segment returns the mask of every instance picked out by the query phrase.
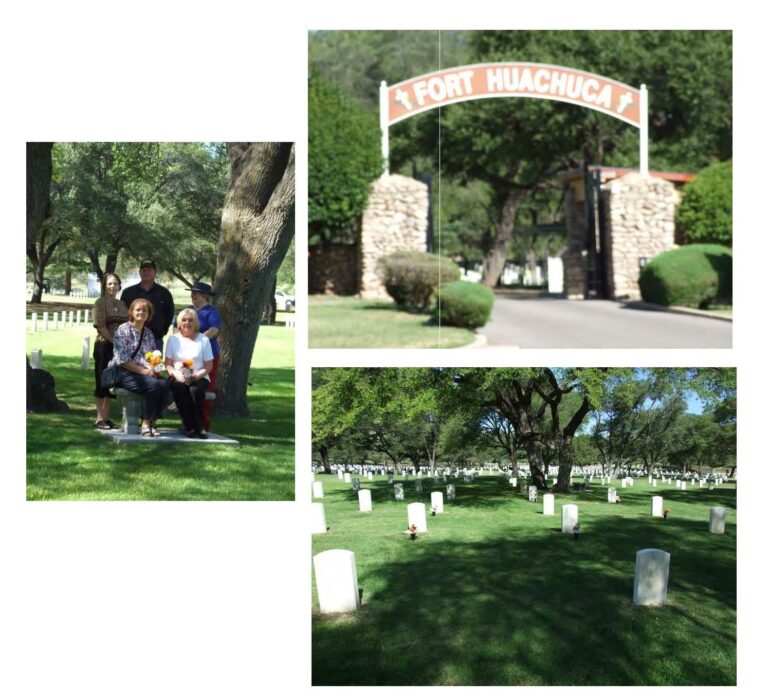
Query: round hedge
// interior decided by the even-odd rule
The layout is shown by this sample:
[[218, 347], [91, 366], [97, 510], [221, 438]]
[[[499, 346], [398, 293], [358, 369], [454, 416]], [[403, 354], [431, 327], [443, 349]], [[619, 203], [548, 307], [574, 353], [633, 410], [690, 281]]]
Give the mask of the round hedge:
[[409, 251], [402, 251], [383, 256], [378, 262], [378, 273], [388, 293], [398, 306], [422, 312], [430, 308], [432, 297], [441, 284], [460, 278], [460, 269], [454, 262], [447, 258], [425, 252]]
[[433, 317], [443, 325], [456, 326], [473, 330], [486, 324], [490, 317], [494, 302], [494, 295], [492, 291], [481, 284], [467, 281], [455, 281], [440, 287], [439, 299], [434, 308]]
[[730, 303], [732, 296], [732, 251], [724, 246], [712, 244], [692, 244], [662, 253], [654, 258], [640, 271], [639, 284], [643, 300], [667, 306], [682, 306], [694, 308], [706, 308], [715, 302]]
[[711, 165], [701, 170], [693, 181], [683, 189], [683, 198], [676, 211], [676, 223], [683, 235], [685, 241], [691, 243], [714, 243], [730, 246], [732, 242], [732, 160]]

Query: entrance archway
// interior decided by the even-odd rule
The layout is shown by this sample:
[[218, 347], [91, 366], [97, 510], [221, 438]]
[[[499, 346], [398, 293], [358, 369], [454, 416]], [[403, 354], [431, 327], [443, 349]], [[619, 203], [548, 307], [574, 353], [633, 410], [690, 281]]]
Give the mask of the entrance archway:
[[382, 153], [387, 174], [389, 159], [389, 128], [400, 121], [432, 109], [470, 100], [506, 97], [517, 97], [552, 100], [573, 104], [598, 111], [623, 121], [640, 130], [640, 174], [648, 175], [648, 124], [647, 111], [648, 97], [645, 85], [636, 88], [606, 77], [573, 68], [541, 63], [514, 62], [510, 63], [481, 63], [440, 70], [411, 78], [390, 86], [383, 80], [380, 86], [380, 125], [382, 136]]

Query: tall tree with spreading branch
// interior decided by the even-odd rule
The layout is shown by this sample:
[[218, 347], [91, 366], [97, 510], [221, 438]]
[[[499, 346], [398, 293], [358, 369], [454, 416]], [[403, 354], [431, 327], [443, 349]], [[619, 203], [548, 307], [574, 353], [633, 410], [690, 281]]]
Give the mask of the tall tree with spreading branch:
[[222, 326], [219, 338], [221, 349], [217, 390], [216, 412], [221, 415], [248, 416], [246, 396], [251, 358], [260, 327], [261, 313], [268, 296], [273, 290], [277, 271], [285, 256], [294, 234], [295, 216], [295, 160], [293, 143], [227, 143], [227, 151], [231, 168], [230, 183], [223, 207], [216, 273], [217, 305], [221, 314]]

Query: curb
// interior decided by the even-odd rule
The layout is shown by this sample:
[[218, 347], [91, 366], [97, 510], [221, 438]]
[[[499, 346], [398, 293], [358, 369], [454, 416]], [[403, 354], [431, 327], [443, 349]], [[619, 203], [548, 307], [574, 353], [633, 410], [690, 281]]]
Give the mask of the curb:
[[670, 312], [685, 315], [699, 316], [732, 323], [734, 318], [714, 313], [709, 311], [676, 306], [664, 306], [642, 301], [633, 301], [631, 302], [623, 302], [626, 307]]

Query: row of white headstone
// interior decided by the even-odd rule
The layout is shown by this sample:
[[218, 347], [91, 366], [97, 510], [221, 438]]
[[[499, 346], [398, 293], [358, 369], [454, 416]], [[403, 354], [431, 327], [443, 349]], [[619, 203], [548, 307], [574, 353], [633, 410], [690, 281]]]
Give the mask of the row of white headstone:
[[[332, 549], [319, 553], [313, 557], [316, 584], [320, 609], [324, 613], [348, 613], [360, 610], [360, 599], [354, 551], [339, 549]], [[648, 548], [636, 552], [633, 598], [633, 603], [642, 606], [661, 606], [666, 605], [671, 554], [662, 550]]]
[[[40, 330], [45, 331], [52, 330], [56, 330], [60, 327], [72, 327], [82, 325], [89, 325], [90, 310], [67, 311], [61, 311], [61, 323], [59, 323], [59, 312], [53, 312], [49, 318], [49, 312], [43, 312], [41, 320], [42, 324]], [[38, 322], [39, 318], [37, 312], [33, 312], [31, 316], [31, 325], [30, 332], [34, 333], [38, 332]]]

